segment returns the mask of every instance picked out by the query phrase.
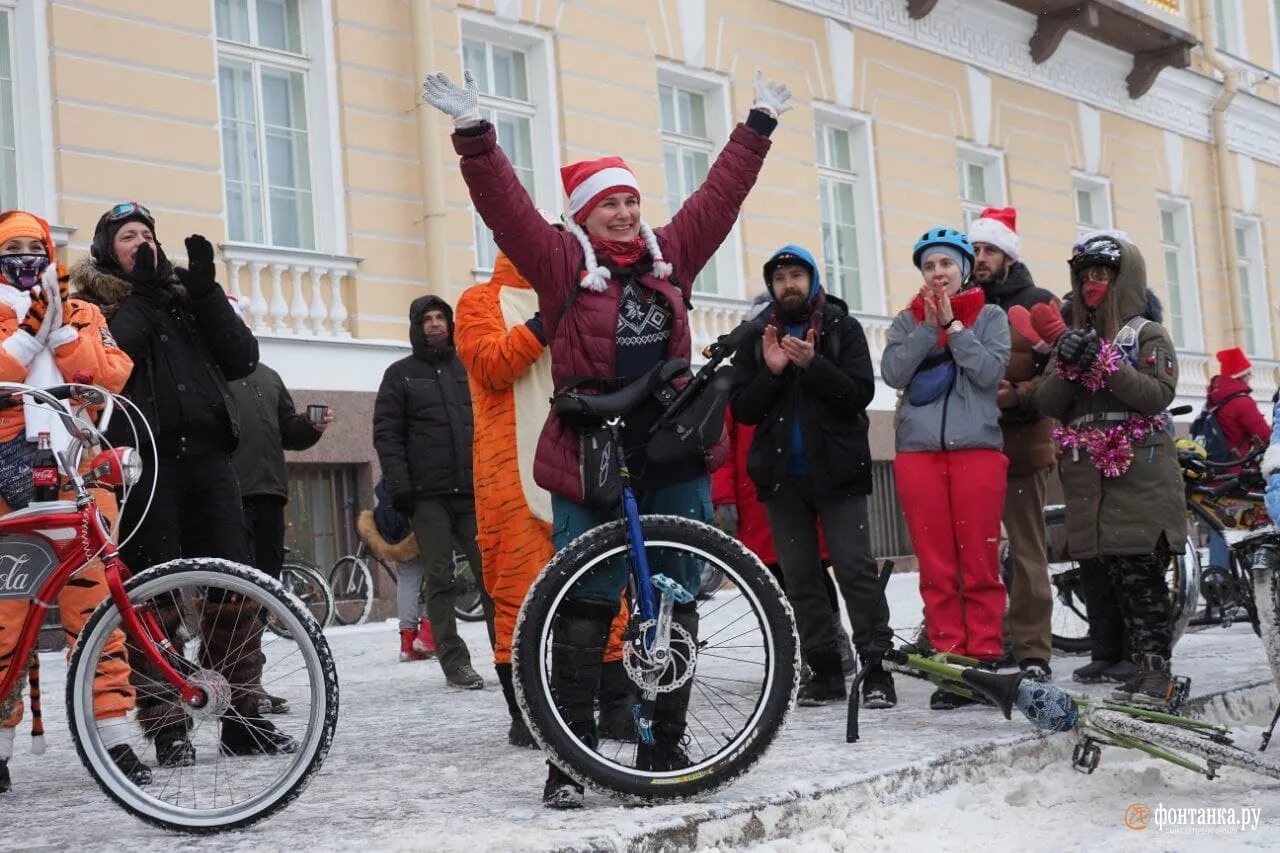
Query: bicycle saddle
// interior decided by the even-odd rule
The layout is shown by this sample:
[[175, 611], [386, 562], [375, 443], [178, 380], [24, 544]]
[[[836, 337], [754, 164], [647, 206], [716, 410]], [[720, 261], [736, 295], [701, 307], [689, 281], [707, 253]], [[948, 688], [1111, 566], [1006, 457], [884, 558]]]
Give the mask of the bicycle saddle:
[[562, 392], [554, 398], [553, 411], [558, 417], [571, 419], [591, 418], [606, 419], [623, 416], [635, 410], [660, 387], [688, 370], [688, 362], [682, 359], [673, 359], [658, 364], [645, 374], [617, 391], [600, 394], [585, 394], [575, 391]]

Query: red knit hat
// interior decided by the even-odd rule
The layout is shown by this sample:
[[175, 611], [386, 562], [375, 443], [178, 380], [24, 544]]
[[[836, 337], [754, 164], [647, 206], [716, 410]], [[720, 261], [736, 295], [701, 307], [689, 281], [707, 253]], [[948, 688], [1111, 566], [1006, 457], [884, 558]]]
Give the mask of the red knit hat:
[[611, 194], [618, 192], [633, 192], [639, 199], [640, 193], [637, 178], [621, 157], [604, 157], [570, 164], [560, 168], [565, 192], [569, 199], [568, 209], [570, 216], [581, 224], [599, 201]]
[[1238, 379], [1251, 371], [1252, 364], [1242, 349], [1235, 347], [1221, 350], [1215, 354], [1220, 364], [1222, 374]]
[[967, 235], [971, 244], [986, 243], [994, 246], [999, 249], [1013, 261], [1018, 261], [1020, 252], [1020, 239], [1016, 231], [1016, 208], [993, 208], [989, 207], [982, 211], [979, 218], [974, 221]]

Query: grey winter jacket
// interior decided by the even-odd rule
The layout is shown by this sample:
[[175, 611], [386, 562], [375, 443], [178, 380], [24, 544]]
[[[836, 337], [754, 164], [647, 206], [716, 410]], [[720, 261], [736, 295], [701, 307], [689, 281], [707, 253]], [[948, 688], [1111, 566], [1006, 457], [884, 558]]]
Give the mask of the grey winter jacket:
[[[949, 347], [958, 369], [952, 389], [927, 405], [913, 406], [901, 395], [896, 414], [896, 451], [903, 452], [979, 449], [1002, 449], [1003, 441], [996, 395], [1010, 356], [1010, 330], [1005, 312], [995, 305], [985, 305], [972, 326], [949, 336]], [[889, 387], [904, 389], [909, 385], [918, 367], [936, 347], [938, 329], [917, 321], [908, 308], [896, 316], [891, 326], [881, 363], [881, 376]]]

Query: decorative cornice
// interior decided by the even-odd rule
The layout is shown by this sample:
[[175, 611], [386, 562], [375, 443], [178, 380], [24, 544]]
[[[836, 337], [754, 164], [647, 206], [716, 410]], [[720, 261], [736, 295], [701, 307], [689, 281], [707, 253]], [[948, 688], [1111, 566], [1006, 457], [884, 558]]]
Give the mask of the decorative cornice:
[[[1066, 34], [1059, 50], [1041, 65], [1032, 61], [1028, 44], [1036, 26], [1036, 17], [997, 0], [944, 0], [924, 19], [913, 21], [903, 0], [777, 0], [787, 5], [830, 16], [845, 23], [1039, 88], [1203, 142], [1211, 139], [1210, 109], [1222, 86], [1218, 81], [1192, 71], [1166, 68], [1147, 94], [1135, 100], [1129, 97], [1126, 80], [1132, 65], [1132, 56], [1076, 33]], [[1228, 115], [1229, 146], [1260, 161], [1280, 165], [1280, 106], [1244, 92], [1238, 96]]]

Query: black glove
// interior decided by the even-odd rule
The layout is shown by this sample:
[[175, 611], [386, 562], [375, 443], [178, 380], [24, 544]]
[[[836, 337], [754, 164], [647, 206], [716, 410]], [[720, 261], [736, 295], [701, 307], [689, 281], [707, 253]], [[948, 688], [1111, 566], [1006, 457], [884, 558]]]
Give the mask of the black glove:
[[156, 254], [149, 243], [144, 242], [136, 249], [134, 257], [134, 266], [130, 276], [135, 281], [148, 283], [155, 280], [157, 272], [157, 259]]
[[1063, 333], [1057, 342], [1058, 356], [1066, 365], [1077, 365], [1080, 357], [1084, 350], [1087, 334], [1084, 330], [1072, 329]]
[[540, 343], [546, 345], [547, 341], [545, 335], [545, 331], [542, 320], [540, 316], [540, 312], [536, 312], [534, 316], [525, 322], [526, 327], [531, 331]]
[[416, 507], [416, 502], [411, 491], [397, 492], [391, 496], [392, 505], [396, 511], [407, 518], [412, 518]]
[[211, 243], [202, 235], [194, 234], [184, 240], [188, 258], [188, 266], [184, 273], [180, 273], [180, 277], [190, 296], [200, 298], [210, 295], [217, 287], [215, 278], [214, 253]]
[[1090, 370], [1095, 362], [1100, 353], [1101, 345], [1100, 337], [1095, 332], [1091, 332], [1086, 336], [1083, 349], [1077, 361], [1077, 365], [1081, 370], [1086, 371]]

